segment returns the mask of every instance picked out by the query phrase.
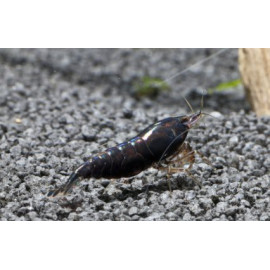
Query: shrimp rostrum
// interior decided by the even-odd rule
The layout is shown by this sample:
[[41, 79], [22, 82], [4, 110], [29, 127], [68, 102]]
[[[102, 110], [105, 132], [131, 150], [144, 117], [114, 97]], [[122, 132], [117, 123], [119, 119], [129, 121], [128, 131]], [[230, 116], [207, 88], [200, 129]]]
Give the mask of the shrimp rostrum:
[[70, 176], [65, 184], [59, 188], [48, 193], [48, 196], [55, 196], [59, 194], [67, 194], [80, 178], [102, 178], [113, 179], [130, 177], [134, 176], [151, 167], [167, 171], [168, 174], [184, 171], [188, 173], [192, 166], [195, 160], [195, 152], [185, 140], [189, 131], [198, 121], [204, 114], [200, 112], [185, 116], [171, 117], [161, 120], [149, 126], [133, 138], [125, 142], [110, 148], [92, 157], [76, 169]]

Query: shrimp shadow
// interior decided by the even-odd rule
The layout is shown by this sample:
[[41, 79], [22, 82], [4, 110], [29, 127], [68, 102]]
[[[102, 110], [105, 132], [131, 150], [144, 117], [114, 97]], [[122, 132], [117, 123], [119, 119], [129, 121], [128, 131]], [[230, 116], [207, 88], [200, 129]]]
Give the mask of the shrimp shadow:
[[[119, 190], [122, 192], [118, 192], [113, 194], [108, 194], [104, 192], [98, 196], [100, 200], [101, 200], [107, 203], [117, 200], [119, 201], [123, 201], [129, 198], [136, 199], [134, 200], [150, 197], [152, 193], [161, 194], [170, 190], [166, 179], [162, 179], [164, 180], [161, 180], [156, 183], [151, 183], [147, 184], [142, 187], [138, 188], [128, 188], [124, 187], [124, 188], [119, 185]], [[171, 181], [171, 193], [175, 190], [180, 190], [184, 191], [187, 190], [193, 190], [197, 188], [199, 188], [198, 185], [191, 180], [186, 177], [178, 177], [174, 179], [169, 180]]]

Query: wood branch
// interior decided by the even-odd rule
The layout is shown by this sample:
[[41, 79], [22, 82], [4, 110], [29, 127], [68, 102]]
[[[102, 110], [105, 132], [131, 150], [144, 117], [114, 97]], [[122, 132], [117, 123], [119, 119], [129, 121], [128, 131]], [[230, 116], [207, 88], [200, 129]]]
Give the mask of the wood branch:
[[270, 115], [270, 49], [256, 49], [241, 48], [239, 51], [239, 68], [241, 75], [243, 84], [245, 88], [246, 95], [250, 103], [252, 108], [258, 116]]

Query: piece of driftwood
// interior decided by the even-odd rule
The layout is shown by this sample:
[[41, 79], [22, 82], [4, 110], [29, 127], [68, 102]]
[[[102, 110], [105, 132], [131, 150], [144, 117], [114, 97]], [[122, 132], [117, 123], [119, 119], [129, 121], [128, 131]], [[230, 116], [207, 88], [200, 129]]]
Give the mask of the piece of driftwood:
[[252, 108], [258, 116], [270, 115], [270, 49], [260, 48], [240, 48], [239, 51], [239, 68], [241, 75], [243, 84], [245, 88], [246, 95], [250, 103]]

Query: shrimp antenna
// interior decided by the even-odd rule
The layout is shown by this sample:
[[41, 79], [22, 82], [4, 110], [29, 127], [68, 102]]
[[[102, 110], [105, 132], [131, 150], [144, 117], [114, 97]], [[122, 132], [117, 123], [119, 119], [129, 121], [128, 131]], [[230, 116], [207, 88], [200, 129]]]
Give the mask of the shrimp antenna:
[[193, 114], [194, 114], [194, 111], [191, 105], [185, 97], [183, 96], [184, 99], [190, 109]]
[[201, 102], [200, 107], [200, 113], [202, 111], [204, 103], [204, 99], [203, 101], [204, 94], [202, 90]]
[[201, 60], [188, 67], [181, 71], [164, 80], [164, 82], [168, 82], [179, 76], [192, 68], [196, 66], [200, 65], [205, 62], [228, 50], [230, 49], [228, 48], [224, 48], [226, 49], [222, 49]]
[[202, 93], [200, 105], [200, 112], [201, 112], [204, 106], [204, 98], [205, 92], [207, 95], [207, 90], [203, 88], [202, 91]]
[[216, 119], [220, 119], [219, 118], [208, 113], [203, 112], [202, 115], [202, 116], [206, 115], [212, 117]]
[[[202, 111], [204, 104], [204, 94], [207, 94], [207, 90], [205, 89], [203, 89], [202, 92], [201, 102], [200, 109], [200, 113]], [[208, 113], [202, 112], [202, 115], [207, 115], [212, 117], [216, 119], [218, 119], [218, 117], [216, 117]]]

